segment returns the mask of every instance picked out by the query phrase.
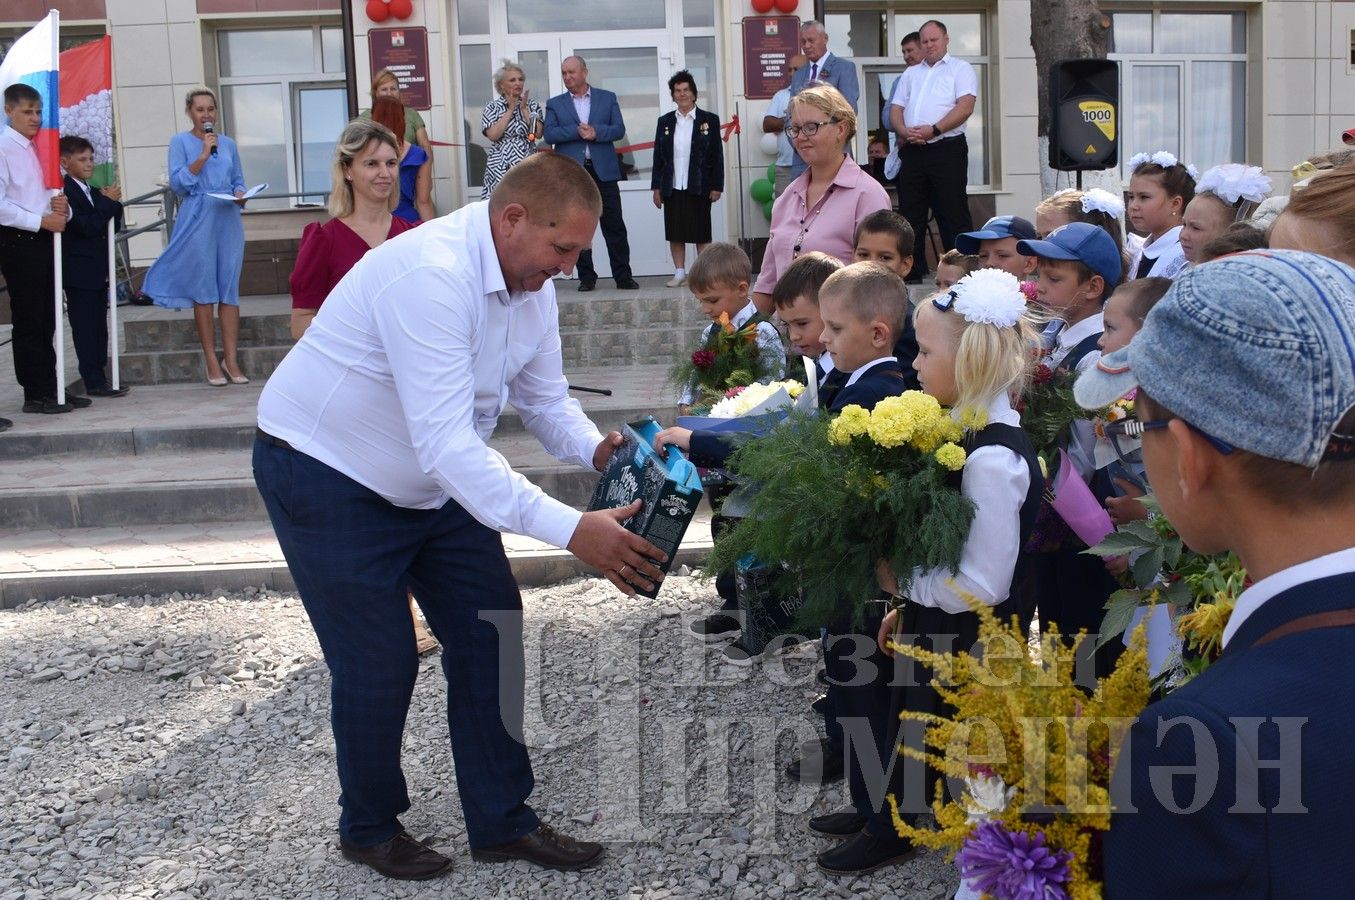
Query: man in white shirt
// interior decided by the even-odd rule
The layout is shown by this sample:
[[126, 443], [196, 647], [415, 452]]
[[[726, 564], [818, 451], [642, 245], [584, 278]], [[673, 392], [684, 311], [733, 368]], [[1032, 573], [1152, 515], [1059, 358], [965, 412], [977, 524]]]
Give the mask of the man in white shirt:
[[485, 444], [508, 402], [554, 456], [600, 471], [621, 437], [615, 432], [604, 438], [565, 390], [553, 275], [570, 272], [596, 229], [603, 202], [592, 179], [579, 164], [561, 154], [536, 154], [509, 170], [489, 201], [474, 203], [371, 250], [335, 287], [306, 333], [269, 380], [260, 399], [253, 471], [332, 675], [332, 717], [341, 790], [340, 847], [346, 857], [393, 878], [424, 879], [449, 871], [452, 861], [404, 833], [397, 817], [410, 807], [399, 762], [402, 733], [418, 666], [405, 589], [411, 588], [443, 649], [453, 753], [472, 856], [479, 861], [522, 859], [555, 869], [582, 869], [600, 858], [603, 847], [557, 834], [526, 805], [534, 781], [522, 734], [523, 651], [521, 601], [498, 532], [517, 532], [563, 548], [600, 570], [627, 595], [660, 581], [660, 550], [620, 526], [639, 506], [582, 514], [542, 493]]
[[[69, 207], [64, 194], [51, 195], [44, 185], [34, 139], [42, 128], [43, 106], [41, 95], [28, 84], [17, 83], [4, 88], [4, 108], [10, 122], [0, 134], [0, 271], [8, 288], [12, 323], [12, 348], [15, 376], [24, 391], [24, 413], [63, 413], [71, 410], [72, 403], [57, 403], [56, 361], [53, 341], [55, 329], [53, 235], [65, 230]], [[0, 432], [13, 424], [0, 418]]]
[[907, 280], [919, 284], [927, 275], [926, 239], [930, 197], [944, 249], [954, 249], [956, 235], [973, 229], [967, 194], [968, 148], [965, 133], [967, 121], [974, 111], [977, 92], [977, 77], [971, 64], [948, 55], [949, 37], [944, 23], [931, 19], [920, 28], [923, 62], [907, 69], [897, 84], [891, 103], [890, 125], [897, 137], [901, 167], [899, 177], [899, 211], [911, 224], [915, 232], [914, 267]]

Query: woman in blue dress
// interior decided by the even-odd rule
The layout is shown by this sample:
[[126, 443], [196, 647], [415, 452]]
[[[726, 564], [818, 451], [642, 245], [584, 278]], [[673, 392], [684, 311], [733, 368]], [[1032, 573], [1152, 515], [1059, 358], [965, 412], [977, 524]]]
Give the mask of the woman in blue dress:
[[[188, 92], [185, 109], [193, 129], [174, 135], [167, 150], [170, 187], [181, 200], [169, 244], [148, 271], [143, 289], [161, 308], [192, 309], [205, 361], [206, 381], [215, 386], [249, 383], [238, 362], [239, 302], [239, 278], [243, 259], [244, 239], [241, 211], [245, 187], [237, 146], [231, 138], [215, 133], [217, 113], [216, 94], [203, 86]], [[213, 307], [218, 307], [224, 359], [217, 359]], [[233, 201], [209, 196], [213, 193], [225, 193], [238, 198]]]
[[404, 108], [400, 102], [384, 96], [374, 98], [372, 113], [372, 120], [387, 127], [395, 134], [400, 145], [399, 150], [400, 158], [399, 167], [400, 201], [392, 213], [396, 216], [414, 224], [434, 218], [436, 214], [431, 197], [431, 157], [420, 147], [403, 139]]

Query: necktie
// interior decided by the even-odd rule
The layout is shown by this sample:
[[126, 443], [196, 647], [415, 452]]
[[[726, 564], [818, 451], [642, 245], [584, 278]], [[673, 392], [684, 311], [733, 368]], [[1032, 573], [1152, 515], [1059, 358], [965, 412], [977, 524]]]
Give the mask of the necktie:
[[809, 80], [810, 84], [811, 83], [818, 80], [818, 66], [816, 61], [811, 64], [811, 72]]

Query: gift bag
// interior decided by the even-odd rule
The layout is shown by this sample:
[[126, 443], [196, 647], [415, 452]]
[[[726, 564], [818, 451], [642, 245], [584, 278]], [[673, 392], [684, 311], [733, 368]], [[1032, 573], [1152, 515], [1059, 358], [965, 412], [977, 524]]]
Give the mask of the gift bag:
[[1052, 489], [1047, 491], [1050, 504], [1077, 537], [1090, 547], [1094, 546], [1115, 530], [1106, 510], [1083, 481], [1065, 451], [1060, 448], [1059, 465]]
[[[667, 555], [667, 562], [655, 564], [666, 574], [670, 567], [702, 496], [702, 486], [696, 468], [671, 444], [663, 456], [658, 453], [651, 443], [662, 427], [652, 416], [625, 425], [622, 430], [623, 442], [612, 454], [601, 476], [588, 507], [589, 511], [622, 507], [638, 498], [644, 502], [639, 512], [621, 523], [628, 530], [645, 538]], [[652, 591], [636, 591], [644, 596], [653, 598], [657, 593], [657, 587]]]
[[736, 592], [739, 614], [743, 624], [740, 642], [749, 652], [759, 653], [772, 641], [788, 633], [804, 600], [799, 591], [789, 595], [777, 590], [777, 580], [790, 576], [782, 566], [765, 564], [748, 554], [737, 562], [735, 574]]

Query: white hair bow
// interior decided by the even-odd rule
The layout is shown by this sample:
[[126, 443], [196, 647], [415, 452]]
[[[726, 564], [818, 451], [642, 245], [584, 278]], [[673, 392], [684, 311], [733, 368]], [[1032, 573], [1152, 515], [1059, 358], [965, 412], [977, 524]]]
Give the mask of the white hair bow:
[[1124, 218], [1125, 206], [1122, 198], [1102, 188], [1091, 188], [1084, 193], [1081, 199], [1081, 206], [1084, 213], [1098, 211], [1106, 214], [1118, 220]]
[[1207, 170], [1197, 184], [1197, 192], [1213, 194], [1232, 206], [1242, 200], [1257, 204], [1268, 195], [1272, 188], [1271, 179], [1265, 175], [1260, 167], [1233, 163], [1219, 165]]

